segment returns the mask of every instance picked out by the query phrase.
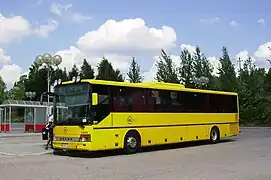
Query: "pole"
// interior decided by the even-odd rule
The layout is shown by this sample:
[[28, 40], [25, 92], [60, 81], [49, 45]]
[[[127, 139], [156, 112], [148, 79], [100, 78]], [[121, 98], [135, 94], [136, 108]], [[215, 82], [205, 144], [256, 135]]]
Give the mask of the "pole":
[[7, 115], [6, 108], [5, 106], [4, 113], [4, 123], [5, 121], [4, 126], [4, 133], [6, 133], [6, 129], [7, 121]]
[[[47, 89], [49, 93], [50, 91], [50, 74], [49, 65], [48, 68], [47, 81]], [[47, 101], [48, 99], [47, 104], [48, 102], [47, 107], [47, 119], [46, 117], [48, 123], [49, 118], [48, 120], [49, 116], [49, 98], [50, 98], [48, 93], [48, 97]]]
[[12, 116], [11, 118], [12, 113], [11, 115], [12, 109], [11, 105], [10, 107], [9, 105], [9, 133], [11, 130], [11, 122], [12, 124], [11, 120]]
[[3, 110], [4, 109], [0, 108], [0, 132], [2, 132], [2, 128], [3, 114]]
[[33, 131], [36, 132], [36, 118], [37, 110], [35, 106], [34, 111], [34, 115], [33, 122], [34, 126]]

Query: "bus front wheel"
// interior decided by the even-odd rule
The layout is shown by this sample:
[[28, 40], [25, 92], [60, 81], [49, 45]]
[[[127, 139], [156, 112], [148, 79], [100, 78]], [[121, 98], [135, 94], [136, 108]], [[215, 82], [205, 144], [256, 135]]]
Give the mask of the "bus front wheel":
[[215, 126], [211, 129], [210, 134], [210, 139], [211, 143], [216, 144], [214, 143], [218, 143], [220, 140], [220, 135], [219, 128]]
[[139, 133], [136, 131], [129, 131], [126, 135], [124, 141], [124, 152], [128, 154], [135, 153], [139, 151], [141, 147], [141, 139]]

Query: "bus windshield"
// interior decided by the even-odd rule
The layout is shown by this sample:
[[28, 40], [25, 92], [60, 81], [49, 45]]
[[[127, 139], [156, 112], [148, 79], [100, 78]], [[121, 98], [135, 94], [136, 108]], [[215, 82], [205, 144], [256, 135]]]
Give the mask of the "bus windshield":
[[55, 87], [55, 90], [54, 108], [55, 109], [54, 118], [57, 125], [75, 125], [90, 123], [90, 95], [89, 97], [90, 91], [90, 85], [85, 83], [80, 83], [82, 84], [73, 84], [63, 85]]

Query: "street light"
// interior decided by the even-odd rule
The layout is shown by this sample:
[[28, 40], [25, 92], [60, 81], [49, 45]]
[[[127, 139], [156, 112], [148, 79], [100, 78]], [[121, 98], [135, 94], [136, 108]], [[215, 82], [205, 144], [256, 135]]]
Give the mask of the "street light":
[[[55, 66], [58, 67], [62, 62], [62, 57], [60, 55], [56, 55], [52, 56], [52, 55], [48, 53], [44, 53], [46, 54], [38, 55], [35, 60], [35, 61], [39, 66], [44, 65], [47, 69], [47, 91], [50, 92], [50, 78], [51, 80], [50, 73], [50, 68], [51, 66]], [[48, 96], [47, 113], [48, 115], [49, 113], [49, 94]]]
[[26, 92], [25, 94], [27, 98], [29, 98], [31, 102], [32, 98], [34, 98], [36, 96], [36, 92]]

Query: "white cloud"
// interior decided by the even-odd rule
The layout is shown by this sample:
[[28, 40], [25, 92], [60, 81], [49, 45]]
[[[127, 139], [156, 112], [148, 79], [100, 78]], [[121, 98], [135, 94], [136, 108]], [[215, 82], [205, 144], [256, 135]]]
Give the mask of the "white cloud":
[[65, 66], [67, 70], [70, 70], [73, 66], [75, 64], [80, 66], [82, 63], [82, 59], [86, 57], [83, 52], [79, 49], [73, 46], [71, 46], [67, 49], [61, 50], [56, 52], [56, 54], [60, 55], [62, 58], [62, 62], [59, 66], [62, 70]]
[[21, 67], [15, 64], [7, 64], [9, 65], [4, 65], [0, 71], [0, 75], [3, 79], [5, 83], [6, 83], [8, 88], [11, 88], [13, 86], [14, 82], [18, 80], [21, 75], [23, 71]]
[[109, 20], [104, 23], [98, 30], [91, 31], [87, 33], [78, 40], [76, 44], [82, 51], [87, 52], [93, 52], [97, 53], [108, 52], [106, 53], [135, 54], [145, 52], [156, 52], [162, 48], [166, 49], [175, 47], [176, 38], [176, 34], [173, 28], [167, 26], [163, 26], [159, 29], [155, 28], [151, 28], [146, 25], [143, 19], [138, 18], [134, 19], [126, 19], [121, 21]]
[[6, 84], [8, 89], [12, 87], [15, 81], [17, 81], [22, 74], [23, 70], [21, 67], [13, 63], [12, 62], [11, 57], [7, 55], [6, 54], [4, 50], [5, 49], [0, 48], [0, 75]]
[[67, 49], [55, 52], [63, 57], [63, 62], [60, 66], [60, 68], [66, 67], [68, 71], [75, 64], [81, 67], [83, 58], [86, 58], [96, 70], [97, 64], [103, 56], [109, 59], [114, 68], [118, 68], [125, 75], [129, 67], [132, 60], [132, 56], [137, 55], [144, 55], [149, 54], [150, 56], [154, 56], [160, 52], [161, 48], [168, 49], [175, 47], [176, 37], [175, 31], [171, 27], [163, 26], [160, 28], [156, 28], [148, 27], [142, 19], [136, 18], [138, 19], [126, 19], [122, 21], [108, 20], [96, 30], [91, 31], [80, 37], [76, 43], [76, 46], [71, 46]]
[[262, 25], [265, 25], [266, 23], [264, 19], [262, 18], [257, 21], [257, 22]]
[[24, 37], [32, 34], [36, 34], [47, 37], [49, 33], [55, 30], [57, 26], [57, 22], [53, 20], [47, 24], [43, 25], [41, 25], [37, 28], [36, 29], [32, 27], [28, 20], [21, 16], [4, 17], [0, 12], [0, 44], [8, 44], [12, 42], [12, 41], [19, 40]]
[[219, 71], [218, 70], [221, 65], [221, 64], [218, 57], [212, 56], [211, 57], [207, 57], [207, 61], [208, 59], [210, 63], [213, 68], [213, 70], [212, 74], [217, 76]]
[[47, 37], [51, 32], [55, 31], [58, 26], [58, 22], [54, 20], [50, 20], [52, 21], [48, 21], [47, 24], [40, 25], [39, 27], [34, 30], [34, 32], [41, 36], [42, 37]]
[[241, 60], [245, 60], [249, 58], [248, 51], [244, 50], [242, 51], [241, 51], [238, 53], [237, 54], [235, 58], [238, 59], [240, 58]]
[[265, 43], [261, 45], [260, 45], [254, 54], [254, 57], [257, 59], [266, 59], [271, 58], [271, 50], [268, 48], [271, 47], [271, 41]]
[[86, 20], [90, 20], [93, 18], [90, 16], [86, 16], [80, 13], [73, 13], [71, 16], [72, 20], [73, 20], [79, 23]]
[[235, 27], [239, 25], [239, 23], [233, 20], [233, 21], [230, 22], [230, 26], [231, 26]]
[[11, 57], [6, 55], [4, 51], [4, 49], [0, 48], [0, 65], [4, 65], [12, 63], [11, 62]]
[[25, 19], [21, 16], [14, 16], [9, 18], [5, 17], [0, 13], [0, 44], [7, 44], [11, 42], [12, 41], [17, 40], [21, 38], [30, 34], [31, 32], [31, 30], [30, 23]]
[[254, 51], [253, 57], [254, 61], [257, 66], [267, 68], [267, 67], [269, 68], [270, 67], [270, 63], [266, 60], [270, 59], [269, 60], [271, 59], [271, 41], [267, 42], [259, 46], [255, 52]]
[[214, 24], [220, 22], [221, 19], [219, 17], [216, 17], [212, 18], [206, 18], [200, 19], [200, 23], [207, 25], [212, 24]]
[[89, 20], [93, 18], [92, 17], [83, 15], [83, 14], [76, 12], [72, 12], [70, 9], [72, 8], [72, 4], [62, 4], [52, 3], [50, 8], [51, 12], [57, 16], [61, 17], [65, 17], [79, 23], [85, 21], [85, 20]]
[[180, 48], [182, 52], [185, 48], [189, 53], [194, 54], [196, 51], [196, 46], [187, 44], [181, 44], [180, 47]]
[[52, 13], [58, 16], [62, 16], [64, 12], [71, 8], [72, 6], [72, 4], [67, 4], [63, 5], [55, 3], [52, 3], [51, 5], [51, 9], [50, 9]]

